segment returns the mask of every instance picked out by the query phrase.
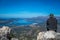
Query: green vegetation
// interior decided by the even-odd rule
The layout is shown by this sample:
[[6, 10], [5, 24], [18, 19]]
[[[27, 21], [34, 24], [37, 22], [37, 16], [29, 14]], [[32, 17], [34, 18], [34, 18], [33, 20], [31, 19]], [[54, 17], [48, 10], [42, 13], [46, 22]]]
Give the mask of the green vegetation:
[[45, 31], [46, 29], [41, 26], [40, 27], [34, 26], [33, 27], [29, 26], [26, 27], [24, 26], [20, 27], [14, 28], [12, 29], [15, 30], [16, 34], [16, 37], [20, 39], [18, 40], [36, 40], [37, 38], [38, 33], [41, 31]]

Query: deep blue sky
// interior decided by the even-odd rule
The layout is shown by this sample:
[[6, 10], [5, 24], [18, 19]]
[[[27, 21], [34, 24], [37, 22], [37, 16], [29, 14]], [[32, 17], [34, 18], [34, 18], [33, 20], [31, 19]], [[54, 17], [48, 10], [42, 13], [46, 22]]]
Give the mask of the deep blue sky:
[[7, 18], [14, 17], [30, 17], [43, 16], [47, 16], [51, 13], [55, 14], [56, 16], [60, 16], [60, 0], [0, 0], [0, 17], [9, 17]]

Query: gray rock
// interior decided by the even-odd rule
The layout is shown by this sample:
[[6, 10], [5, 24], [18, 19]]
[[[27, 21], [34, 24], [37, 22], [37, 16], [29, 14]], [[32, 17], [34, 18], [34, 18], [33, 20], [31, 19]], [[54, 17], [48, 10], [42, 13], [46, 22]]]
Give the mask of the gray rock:
[[40, 32], [37, 36], [37, 40], [60, 40], [60, 33], [52, 31], [47, 31], [45, 32]]
[[13, 38], [10, 40], [18, 40], [18, 38]]

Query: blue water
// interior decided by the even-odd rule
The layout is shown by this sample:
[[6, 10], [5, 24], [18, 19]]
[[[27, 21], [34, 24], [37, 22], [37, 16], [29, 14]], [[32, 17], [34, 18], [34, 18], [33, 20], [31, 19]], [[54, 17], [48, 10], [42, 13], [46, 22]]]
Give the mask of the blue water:
[[29, 21], [22, 19], [18, 19], [20, 20], [14, 21], [8, 24], [9, 25], [17, 25], [15, 26], [24, 25], [28, 25], [33, 23], [34, 22], [29, 22]]
[[[0, 27], [2, 25], [3, 26], [7, 25], [8, 26], [16, 26], [25, 25], [29, 25], [33, 23], [40, 23], [44, 22], [44, 21], [40, 19], [41, 20], [33, 21], [35, 20], [29, 21], [28, 21], [25, 19], [6, 19], [9, 20], [14, 20], [12, 21], [7, 23], [1, 24], [0, 23]], [[5, 19], [2, 20], [7, 21]]]

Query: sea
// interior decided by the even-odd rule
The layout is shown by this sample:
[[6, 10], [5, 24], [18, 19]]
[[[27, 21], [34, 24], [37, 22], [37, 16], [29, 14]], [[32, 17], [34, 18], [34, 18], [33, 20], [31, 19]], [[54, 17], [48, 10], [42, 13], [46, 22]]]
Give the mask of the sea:
[[[34, 19], [35, 20], [31, 19], [33, 20], [28, 19], [28, 20], [24, 18], [0, 18], [0, 26], [18, 26], [25, 25], [29, 25], [34, 23], [38, 23], [43, 24], [46, 22], [46, 18]], [[60, 26], [60, 18], [58, 18], [58, 23]], [[29, 20], [30, 20], [30, 21], [29, 22]]]
[[26, 19], [0, 19], [0, 26], [18, 26], [25, 25], [29, 25], [33, 23], [33, 22], [25, 20]]

